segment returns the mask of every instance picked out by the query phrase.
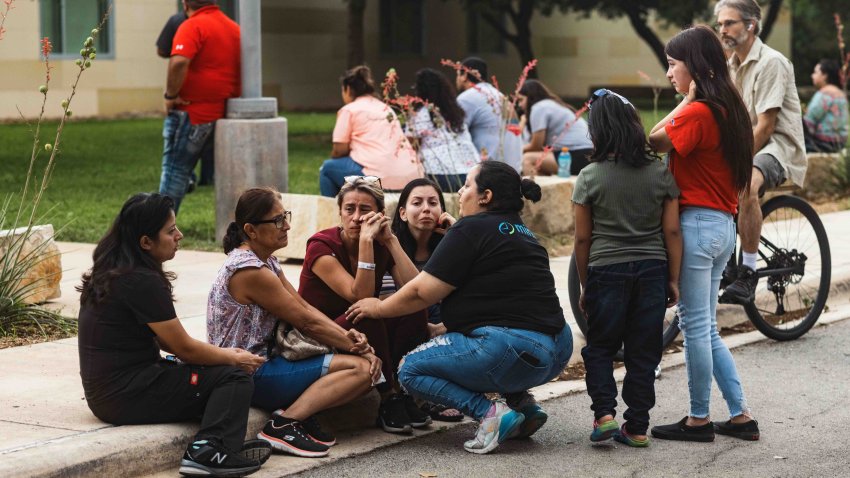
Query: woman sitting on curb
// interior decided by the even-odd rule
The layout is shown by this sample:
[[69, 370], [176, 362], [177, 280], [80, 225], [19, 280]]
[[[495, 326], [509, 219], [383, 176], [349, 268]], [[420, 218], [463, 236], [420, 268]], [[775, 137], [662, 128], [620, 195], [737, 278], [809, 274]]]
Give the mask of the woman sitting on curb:
[[[227, 259], [221, 268], [209, 294], [207, 314], [207, 330], [209, 343], [243, 348], [267, 359], [254, 374], [254, 405], [275, 412], [258, 436], [279, 450], [302, 457], [319, 457], [327, 455], [329, 447], [336, 443], [334, 436], [321, 428], [314, 415], [320, 411], [349, 402], [366, 393], [379, 376], [381, 362], [374, 354], [363, 336], [355, 331], [346, 332], [301, 298], [283, 274], [272, 252], [287, 245], [290, 213], [283, 208], [278, 191], [268, 188], [255, 188], [244, 191], [237, 203], [234, 222], [229, 225], [223, 244]], [[321, 343], [344, 353], [318, 355], [292, 362], [270, 351], [269, 342], [274, 340], [275, 326], [291, 326]]]
[[[191, 338], [184, 329], [174, 309], [171, 282], [176, 276], [163, 270], [162, 264], [174, 257], [182, 236], [176, 225], [173, 199], [157, 194], [137, 194], [126, 201], [110, 229], [97, 245], [93, 254], [93, 267], [82, 276], [78, 344], [81, 377], [87, 405], [99, 419], [115, 425], [174, 423], [201, 418], [201, 427], [183, 455], [179, 473], [192, 476], [241, 476], [255, 472], [271, 453], [267, 443], [254, 440], [243, 444], [253, 386], [250, 376], [264, 362], [261, 357], [239, 348], [220, 348]], [[176, 355], [177, 360], [163, 360], [160, 355], [161, 349]]]
[[419, 409], [411, 397], [401, 393], [396, 376], [397, 365], [403, 355], [428, 339], [427, 321], [424, 307], [401, 314], [385, 321], [363, 323], [356, 326], [345, 317], [346, 309], [357, 300], [378, 295], [385, 272], [390, 271], [397, 288], [411, 280], [418, 272], [390, 230], [388, 218], [384, 217], [384, 197], [379, 178], [371, 177], [348, 177], [337, 198], [342, 226], [319, 231], [309, 239], [300, 279], [299, 292], [304, 299], [345, 329], [355, 328], [365, 334], [383, 362], [383, 372], [386, 382], [376, 386], [381, 396], [377, 425], [388, 432], [411, 433], [413, 428], [427, 426], [431, 421], [430, 417]]
[[[459, 409], [481, 422], [476, 436], [463, 445], [467, 451], [480, 454], [490, 452], [508, 438], [530, 436], [545, 423], [547, 416], [526, 391], [552, 379], [564, 369], [572, 353], [572, 336], [559, 303], [547, 253], [520, 218], [524, 197], [536, 202], [541, 196], [540, 186], [524, 178], [504, 162], [485, 161], [470, 171], [459, 198], [461, 219], [451, 227], [419, 275], [386, 300], [364, 299], [349, 307], [348, 316], [354, 323], [373, 322], [423, 309], [442, 300], [441, 315], [447, 332], [414, 349], [400, 364], [399, 378], [405, 390], [421, 399]], [[488, 400], [484, 392], [498, 392], [507, 395], [508, 403]]]

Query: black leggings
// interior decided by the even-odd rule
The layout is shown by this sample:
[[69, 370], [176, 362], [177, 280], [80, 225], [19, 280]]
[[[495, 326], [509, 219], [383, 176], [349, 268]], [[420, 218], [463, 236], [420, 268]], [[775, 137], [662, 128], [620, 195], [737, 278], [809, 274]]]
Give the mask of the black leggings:
[[250, 376], [238, 368], [231, 366], [207, 366], [179, 364], [163, 360], [140, 371], [125, 389], [105, 400], [88, 401], [89, 407], [96, 416], [107, 423], [122, 425], [168, 423], [201, 419], [201, 426], [194, 439], [216, 439], [232, 450], [240, 450], [245, 437], [250, 403], [253, 391], [253, 382]]

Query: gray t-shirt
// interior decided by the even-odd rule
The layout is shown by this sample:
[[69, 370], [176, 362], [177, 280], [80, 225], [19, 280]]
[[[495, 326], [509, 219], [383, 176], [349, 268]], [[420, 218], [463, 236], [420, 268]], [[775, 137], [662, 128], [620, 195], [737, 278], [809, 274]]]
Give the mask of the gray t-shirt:
[[486, 148], [488, 157], [507, 163], [519, 171], [521, 167], [522, 149], [522, 142], [518, 135], [506, 130], [503, 116], [509, 107], [504, 96], [494, 87], [488, 83], [482, 82], [460, 93], [457, 99], [458, 103], [465, 112], [465, 123], [472, 138], [473, 143], [480, 155], [482, 148]]
[[572, 199], [574, 203], [591, 207], [592, 211], [593, 226], [589, 265], [598, 266], [641, 260], [656, 259], [667, 260], [662, 227], [663, 202], [668, 198], [678, 198], [679, 190], [671, 173], [660, 160], [654, 160], [648, 165], [635, 168], [622, 161], [607, 160], [591, 163], [581, 171], [577, 178]]
[[535, 103], [531, 109], [529, 121], [531, 132], [535, 133], [542, 130], [546, 131], [545, 145], [552, 147], [554, 151], [559, 151], [563, 146], [571, 150], [592, 149], [593, 145], [589, 135], [587, 122], [582, 118], [576, 119], [576, 115], [568, 108], [551, 99], [546, 99]]

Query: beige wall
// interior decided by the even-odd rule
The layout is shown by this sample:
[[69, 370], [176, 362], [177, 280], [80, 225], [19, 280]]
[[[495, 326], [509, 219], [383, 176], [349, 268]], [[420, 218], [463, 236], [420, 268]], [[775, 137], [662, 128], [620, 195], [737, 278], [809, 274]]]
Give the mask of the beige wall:
[[[263, 81], [266, 94], [278, 97], [282, 109], [334, 109], [341, 106], [338, 78], [346, 68], [347, 42], [347, 10], [343, 0], [263, 0]], [[662, 69], [644, 42], [638, 38], [626, 20], [611, 21], [593, 16], [589, 20], [557, 13], [548, 19], [537, 15], [532, 23], [534, 51], [540, 61], [540, 78], [562, 96], [585, 97], [590, 87], [596, 85], [646, 85], [637, 75], [637, 70], [645, 71], [666, 86]], [[154, 43], [163, 24], [174, 11], [175, 0], [114, 0], [114, 59], [97, 59], [92, 69], [85, 72], [72, 107], [76, 116], [111, 115], [157, 111], [161, 108], [167, 61], [156, 57]], [[459, 60], [467, 55], [465, 15], [458, 2], [426, 1], [425, 55], [419, 56], [386, 56], [379, 52], [379, 1], [368, 1], [365, 19], [366, 60], [379, 82], [388, 68], [395, 67], [399, 73], [402, 92], [413, 82], [415, 71], [426, 66], [438, 68], [441, 57]], [[37, 0], [24, 1], [18, 0], [6, 23], [7, 32], [0, 44], [0, 67], [5, 81], [0, 86], [0, 119], [18, 118], [17, 105], [28, 118], [37, 115], [41, 102], [37, 87], [44, 82], [44, 70], [39, 61], [39, 13]], [[59, 103], [69, 92], [69, 86], [77, 72], [73, 59], [53, 61], [49, 115], [60, 115]], [[513, 88], [521, 68], [514, 46], [508, 44], [506, 54], [484, 55], [504, 92]], [[790, 57], [790, 15], [785, 7], [770, 38], [771, 45]], [[676, 31], [663, 31], [662, 40], [668, 39]]]

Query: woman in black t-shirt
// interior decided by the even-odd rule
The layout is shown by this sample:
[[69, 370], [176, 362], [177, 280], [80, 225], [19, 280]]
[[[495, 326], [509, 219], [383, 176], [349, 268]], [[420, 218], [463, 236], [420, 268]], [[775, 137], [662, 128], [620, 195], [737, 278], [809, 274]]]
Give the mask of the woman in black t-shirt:
[[[156, 194], [137, 194], [126, 201], [110, 229], [99, 242], [93, 254], [93, 267], [82, 277], [78, 345], [82, 383], [89, 408], [100, 420], [117, 425], [179, 422], [201, 418], [201, 427], [182, 457], [180, 474], [218, 476], [246, 475], [257, 471], [272, 451], [266, 441], [254, 440], [243, 444], [253, 386], [250, 376], [263, 362], [262, 358], [240, 349], [224, 349], [190, 338], [174, 311], [171, 282], [175, 275], [163, 271], [162, 263], [174, 257], [183, 236], [176, 227], [173, 201], [169, 197]], [[161, 359], [160, 349], [173, 353], [180, 361]]]
[[[559, 303], [546, 251], [518, 216], [524, 205], [523, 197], [536, 201], [541, 197], [540, 187], [531, 180], [522, 179], [514, 169], [501, 162], [487, 161], [472, 169], [459, 193], [461, 219], [451, 226], [420, 274], [385, 301], [371, 298], [360, 300], [348, 309], [348, 318], [356, 323], [365, 319], [381, 319], [420, 310], [442, 300], [441, 313], [446, 332], [413, 350], [400, 365], [399, 378], [404, 388], [418, 398], [456, 408], [481, 421], [477, 436], [463, 445], [467, 451], [480, 454], [490, 452], [506, 439], [530, 436], [545, 423], [547, 416], [526, 390], [556, 377], [566, 365], [572, 352], [572, 337]], [[489, 400], [482, 392], [501, 392], [509, 403]]]

